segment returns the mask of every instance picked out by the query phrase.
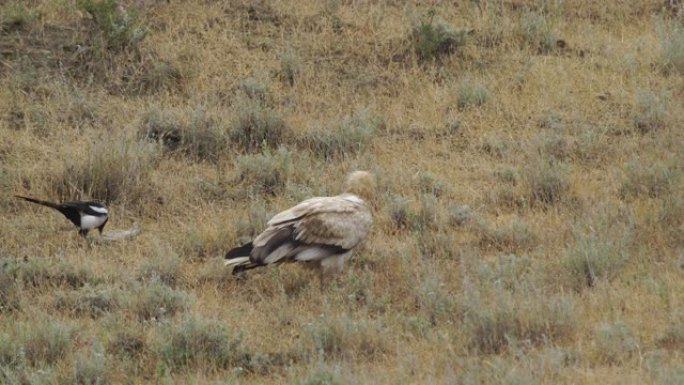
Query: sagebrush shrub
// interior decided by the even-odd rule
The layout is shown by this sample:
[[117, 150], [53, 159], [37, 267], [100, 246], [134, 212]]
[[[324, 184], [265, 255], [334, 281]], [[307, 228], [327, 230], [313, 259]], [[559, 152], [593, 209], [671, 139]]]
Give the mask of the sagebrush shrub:
[[157, 148], [154, 144], [127, 140], [103, 140], [95, 143], [85, 159], [69, 158], [64, 159], [64, 171], [59, 175], [52, 177], [52, 186], [57, 196], [61, 197], [65, 200], [77, 198], [88, 198], [106, 202], [127, 203], [139, 204], [141, 199], [147, 199], [152, 188], [149, 176], [156, 164], [159, 157]]

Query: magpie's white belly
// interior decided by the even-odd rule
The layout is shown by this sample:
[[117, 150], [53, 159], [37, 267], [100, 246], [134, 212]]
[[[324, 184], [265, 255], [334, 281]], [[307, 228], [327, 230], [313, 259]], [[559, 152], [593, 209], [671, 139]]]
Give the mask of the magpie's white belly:
[[83, 229], [90, 230], [98, 227], [102, 225], [106, 220], [108, 216], [94, 216], [85, 214], [81, 216], [81, 228]]

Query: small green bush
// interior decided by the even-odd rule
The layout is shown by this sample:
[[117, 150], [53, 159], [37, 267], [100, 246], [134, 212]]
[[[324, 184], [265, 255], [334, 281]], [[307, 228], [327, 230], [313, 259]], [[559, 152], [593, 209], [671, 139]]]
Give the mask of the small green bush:
[[244, 368], [249, 366], [250, 356], [243, 344], [241, 336], [237, 333], [230, 330], [225, 322], [193, 316], [185, 318], [179, 325], [170, 327], [164, 332], [160, 343], [156, 348], [157, 352], [164, 362], [173, 370], [184, 368], [195, 368], [199, 365], [207, 365], [207, 369], [224, 369], [236, 367]]
[[100, 280], [96, 278], [90, 268], [84, 265], [75, 266], [62, 259], [56, 260], [51, 260], [43, 258], [32, 258], [24, 260], [12, 259], [7, 258], [0, 260], [0, 270], [11, 277], [15, 281], [20, 282], [24, 285], [39, 288], [52, 288], [58, 286], [64, 286], [72, 288], [78, 288], [88, 284], [97, 284]]
[[3, 268], [0, 268], [0, 314], [18, 310], [20, 309], [20, 292], [17, 283], [14, 278], [13, 275]]
[[658, 95], [649, 91], [640, 90], [636, 95], [636, 99], [635, 110], [632, 117], [634, 125], [640, 134], [644, 134], [666, 127], [668, 110], [667, 101], [669, 98], [663, 95]]
[[595, 341], [600, 361], [606, 364], [622, 364], [626, 360], [638, 353], [639, 349], [639, 343], [629, 327], [624, 323], [619, 321], [612, 324], [605, 323], [598, 326], [595, 331]]
[[684, 73], [684, 25], [673, 23], [673, 25], [668, 28], [661, 29], [661, 55], [662, 65], [665, 70], [669, 72], [673, 72]]
[[116, 141], [108, 140], [101, 140], [93, 146], [85, 160], [69, 157], [64, 160], [64, 171], [51, 182], [56, 195], [66, 200], [76, 197], [86, 197], [100, 200], [105, 202], [132, 203], [148, 199], [152, 187], [149, 182], [149, 174], [156, 165], [158, 157], [157, 147], [151, 143], [123, 140]]
[[576, 236], [575, 244], [568, 249], [562, 258], [563, 264], [569, 273], [572, 287], [578, 290], [595, 286], [600, 280], [609, 280], [616, 276], [627, 260], [629, 256], [627, 245], [627, 239], [616, 239], [608, 234], [601, 235], [596, 233], [581, 233]]
[[228, 129], [220, 122], [220, 118], [208, 112], [205, 108], [200, 106], [190, 110], [185, 119], [170, 111], [161, 111], [154, 107], [143, 115], [140, 131], [140, 137], [158, 142], [170, 151], [176, 151], [196, 160], [218, 161], [228, 147]]
[[176, 64], [166, 60], [158, 60], [158, 61], [147, 63], [143, 68], [142, 74], [130, 80], [137, 80], [137, 82], [132, 81], [128, 84], [127, 89], [130, 93], [137, 94], [149, 94], [165, 90], [173, 91], [183, 89], [185, 80], [187, 76]]
[[438, 272], [433, 271], [428, 274], [424, 274], [421, 278], [418, 286], [415, 290], [416, 302], [421, 314], [431, 327], [444, 324], [452, 324], [459, 314], [461, 309], [457, 297], [447, 289], [445, 283]]
[[267, 150], [261, 154], [245, 155], [237, 157], [237, 167], [239, 171], [239, 179], [246, 188], [249, 195], [264, 193], [276, 195], [284, 191], [291, 175], [292, 171], [292, 154], [284, 147], [279, 149], [274, 153]]
[[481, 248], [493, 248], [500, 251], [511, 253], [519, 251], [530, 251], [538, 242], [537, 238], [524, 221], [517, 218], [506, 225], [499, 225], [493, 228], [481, 223], [474, 227], [480, 234], [478, 243]]
[[182, 273], [181, 268], [181, 261], [180, 257], [168, 248], [163, 248], [158, 250], [156, 256], [145, 261], [139, 268], [138, 277], [143, 281], [152, 281], [157, 280], [172, 287], [176, 285], [179, 281]]
[[411, 33], [410, 40], [412, 44], [419, 61], [437, 60], [454, 53], [466, 44], [466, 38], [469, 32], [466, 30], [457, 30], [443, 21], [436, 18], [436, 12], [431, 9], [425, 16], [418, 25], [414, 27]]
[[481, 106], [488, 102], [492, 98], [492, 94], [484, 84], [478, 81], [466, 79], [461, 82], [457, 90], [457, 103], [458, 109], [462, 110], [470, 106]]
[[154, 280], [147, 284], [136, 289], [132, 294], [130, 306], [139, 319], [144, 321], [157, 320], [173, 316], [177, 313], [186, 310], [189, 304], [189, 299], [188, 295], [181, 291], [175, 290], [158, 281]]
[[552, 25], [544, 14], [536, 12], [528, 12], [521, 17], [518, 27], [518, 31], [524, 42], [534, 49], [541, 53], [547, 53], [557, 48], [559, 45], [560, 40]]
[[29, 23], [33, 21], [38, 15], [36, 11], [26, 8], [25, 5], [18, 1], [10, 1], [9, 3], [3, 4], [0, 10], [0, 33], [10, 32], [12, 31], [21, 30], [27, 27]]
[[262, 202], [257, 201], [252, 203], [249, 208], [247, 220], [242, 219], [237, 222], [236, 232], [241, 242], [245, 243], [251, 240], [263, 231], [266, 227], [267, 222], [273, 214], [268, 212]]
[[107, 352], [121, 358], [132, 358], [134, 359], [144, 352], [147, 347], [147, 342], [142, 327], [138, 324], [127, 324], [123, 321], [118, 323], [110, 337], [107, 346]]
[[35, 366], [43, 364], [51, 365], [62, 359], [65, 353], [71, 349], [74, 341], [74, 328], [60, 321], [48, 318], [39, 318], [15, 323], [6, 334], [0, 334], [0, 364], [21, 366], [26, 365]]
[[625, 165], [625, 174], [620, 191], [620, 198], [646, 197], [655, 198], [667, 196], [676, 191], [678, 184], [682, 177], [682, 173], [676, 162], [662, 163], [664, 162], [649, 163], [639, 160], [632, 160]]
[[254, 78], [250, 77], [242, 80], [238, 83], [238, 88], [250, 99], [258, 101], [260, 103], [266, 103], [269, 92], [268, 87], [258, 80]]
[[139, 26], [138, 15], [135, 8], [131, 7], [127, 9], [123, 8], [116, 0], [78, 0], [79, 8], [89, 13], [92, 17], [96, 25], [104, 40], [106, 48], [111, 49], [120, 49], [137, 44], [146, 36], [146, 31]]
[[532, 273], [532, 262], [530, 257], [526, 255], [506, 254], [500, 254], [496, 260], [492, 263], [480, 262], [478, 273], [479, 281], [512, 291], [518, 290], [521, 286], [520, 282], [525, 282], [530, 279], [529, 273]]
[[453, 227], [459, 227], [463, 226], [472, 220], [474, 215], [475, 215], [469, 205], [452, 205], [448, 207], [448, 223]]
[[346, 383], [340, 378], [340, 374], [336, 371], [322, 366], [320, 366], [310, 370], [304, 378], [297, 380], [296, 385], [341, 385]]
[[346, 318], [330, 318], [322, 316], [311, 325], [308, 332], [316, 352], [322, 359], [337, 359], [366, 360], [375, 358], [383, 354], [387, 349], [387, 342], [383, 338], [382, 328], [379, 323], [365, 320], [354, 321]]
[[291, 136], [291, 131], [279, 112], [263, 106], [258, 100], [249, 102], [240, 108], [237, 118], [235, 119], [229, 132], [229, 140], [233, 144], [240, 150], [246, 152], [258, 152], [268, 149], [274, 149], [286, 143], [287, 139]]
[[92, 287], [87, 285], [77, 291], [66, 293], [57, 293], [55, 301], [55, 306], [59, 309], [63, 309], [75, 314], [86, 314], [93, 318], [99, 317], [114, 310], [118, 309], [119, 303], [118, 293], [110, 287], [102, 286]]
[[386, 205], [391, 223], [398, 229], [404, 229], [409, 228], [414, 219], [415, 214], [409, 205], [407, 200], [403, 197], [399, 195], [388, 195]]
[[362, 110], [344, 118], [339, 124], [331, 124], [332, 128], [328, 129], [320, 128], [299, 137], [297, 140], [301, 147], [307, 148], [314, 154], [328, 160], [334, 160], [343, 159], [347, 157], [358, 153], [370, 146], [377, 123], [371, 118], [367, 112]]
[[103, 348], [98, 342], [94, 342], [92, 347], [87, 351], [81, 352], [76, 356], [73, 368], [72, 377], [72, 383], [75, 385], [108, 385], [113, 383], [108, 372], [107, 365], [107, 358]]
[[531, 161], [523, 170], [522, 177], [524, 193], [527, 203], [530, 207], [548, 207], [559, 203], [566, 197], [568, 189], [568, 184], [566, 180], [562, 166], [555, 162], [551, 162], [544, 159], [537, 159]]
[[433, 195], [435, 197], [439, 197], [445, 193], [447, 188], [445, 183], [437, 178], [432, 173], [428, 172], [419, 172], [416, 179], [416, 183], [418, 190], [423, 194]]
[[671, 320], [670, 323], [662, 335], [656, 340], [656, 344], [661, 347], [677, 350], [677, 349], [682, 350], [684, 349], [684, 314], [678, 314], [678, 316]]
[[556, 339], [566, 338], [576, 330], [576, 319], [574, 301], [567, 297], [559, 296], [550, 296], [541, 294], [513, 296], [503, 292], [498, 294], [500, 298], [490, 304], [482, 304], [465, 309], [465, 323], [469, 331], [470, 339], [469, 346], [479, 352], [489, 354], [499, 354], [512, 344], [519, 343], [526, 345], [543, 345], [547, 343], [551, 343]]
[[294, 51], [288, 50], [280, 55], [280, 70], [279, 74], [281, 79], [291, 86], [293, 86], [296, 80], [299, 76], [301, 71], [301, 60]]

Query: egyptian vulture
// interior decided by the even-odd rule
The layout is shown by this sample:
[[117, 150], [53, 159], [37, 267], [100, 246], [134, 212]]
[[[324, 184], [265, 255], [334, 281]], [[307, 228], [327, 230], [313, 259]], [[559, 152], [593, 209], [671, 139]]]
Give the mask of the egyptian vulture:
[[340, 273], [349, 258], [353, 250], [366, 236], [372, 223], [371, 211], [364, 199], [370, 199], [374, 188], [373, 174], [363, 171], [355, 171], [348, 176], [344, 193], [336, 196], [310, 198], [276, 215], [270, 219], [265, 230], [250, 242], [227, 252], [225, 264], [233, 267], [233, 274], [258, 267], [281, 262], [302, 262], [319, 269], [321, 284], [325, 275]]

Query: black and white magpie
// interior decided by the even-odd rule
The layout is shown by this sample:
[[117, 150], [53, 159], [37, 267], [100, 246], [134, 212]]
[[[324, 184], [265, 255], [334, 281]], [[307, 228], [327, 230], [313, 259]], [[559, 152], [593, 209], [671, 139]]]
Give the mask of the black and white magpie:
[[108, 210], [100, 203], [92, 201], [76, 201], [64, 202], [59, 204], [19, 195], [15, 195], [15, 197], [34, 203], [52, 208], [60, 212], [76, 226], [79, 230], [79, 234], [85, 237], [90, 230], [97, 228], [101, 234], [105, 225], [108, 220]]

